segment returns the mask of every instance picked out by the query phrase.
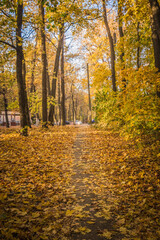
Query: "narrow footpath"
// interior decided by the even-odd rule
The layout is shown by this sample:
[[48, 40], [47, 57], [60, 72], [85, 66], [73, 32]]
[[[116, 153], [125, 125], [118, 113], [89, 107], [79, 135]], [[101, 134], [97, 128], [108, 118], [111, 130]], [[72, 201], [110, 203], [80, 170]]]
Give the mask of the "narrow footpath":
[[112, 234], [114, 234], [114, 239], [120, 239], [121, 234], [117, 234], [114, 230], [114, 218], [109, 211], [111, 206], [106, 206], [105, 210], [105, 214], [101, 213], [103, 208], [106, 204], [108, 192], [107, 191], [106, 185], [102, 185], [100, 178], [102, 177], [101, 174], [103, 175], [103, 171], [99, 172], [100, 164], [96, 159], [96, 153], [94, 150], [92, 153], [92, 144], [91, 140], [90, 135], [94, 134], [90, 127], [86, 126], [78, 126], [77, 129], [77, 134], [73, 149], [73, 156], [74, 160], [73, 165], [73, 176], [71, 181], [72, 189], [74, 189], [74, 193], [76, 201], [68, 212], [68, 215], [73, 214], [72, 230], [71, 239], [76, 240], [100, 240], [111, 239]]

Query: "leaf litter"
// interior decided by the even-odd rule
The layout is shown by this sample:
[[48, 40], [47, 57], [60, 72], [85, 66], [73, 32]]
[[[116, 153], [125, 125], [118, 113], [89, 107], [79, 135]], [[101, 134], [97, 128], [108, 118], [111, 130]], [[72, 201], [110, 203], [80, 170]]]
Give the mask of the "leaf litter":
[[159, 223], [160, 215], [160, 203], [159, 205], [160, 189], [158, 147], [159, 142], [151, 142], [144, 140], [144, 146], [138, 147], [135, 141], [128, 141], [116, 134], [114, 134], [109, 131], [102, 131], [89, 127], [73, 127], [67, 126], [65, 127], [51, 127], [47, 130], [43, 130], [39, 128], [30, 130], [28, 138], [19, 135], [19, 133], [12, 129], [6, 130], [1, 130], [1, 147], [0, 154], [1, 158], [0, 171], [1, 175], [0, 206], [0, 238], [5, 240], [32, 239], [38, 240], [41, 239], [88, 239], [109, 239], [136, 240], [140, 239], [149, 240], [156, 240], [160, 239]]

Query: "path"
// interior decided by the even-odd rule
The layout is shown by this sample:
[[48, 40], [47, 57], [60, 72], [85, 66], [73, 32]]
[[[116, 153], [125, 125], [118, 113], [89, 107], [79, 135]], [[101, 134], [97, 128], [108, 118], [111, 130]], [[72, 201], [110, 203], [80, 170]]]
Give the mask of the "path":
[[[72, 178], [71, 184], [74, 189], [74, 193], [76, 198], [76, 202], [68, 212], [68, 214], [73, 213], [74, 218], [73, 221], [73, 231], [71, 239], [76, 240], [101, 240], [106, 239], [105, 234], [111, 239], [110, 237], [113, 230], [113, 225], [112, 227], [114, 221], [112, 217], [106, 218], [102, 215], [101, 211], [100, 211], [104, 196], [106, 199], [107, 192], [102, 194], [97, 194], [102, 191], [97, 184], [98, 180], [99, 174], [96, 173], [96, 171], [92, 171], [93, 167], [96, 168], [100, 167], [96, 163], [96, 155], [91, 154], [91, 138], [90, 140], [91, 129], [87, 126], [80, 126], [76, 128], [78, 132], [74, 146], [74, 159], [73, 170], [74, 174]], [[119, 239], [119, 236], [115, 236], [114, 239]]]

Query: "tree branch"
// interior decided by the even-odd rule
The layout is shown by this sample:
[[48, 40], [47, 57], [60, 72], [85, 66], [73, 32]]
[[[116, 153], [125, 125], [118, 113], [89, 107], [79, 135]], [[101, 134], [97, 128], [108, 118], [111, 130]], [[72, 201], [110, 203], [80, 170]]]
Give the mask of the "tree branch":
[[16, 20], [11, 16], [1, 9], [0, 11], [7, 17], [9, 18], [14, 22], [16, 22]]
[[16, 50], [17, 48], [13, 45], [9, 43], [2, 40], [0, 40], [0, 42], [13, 48]]

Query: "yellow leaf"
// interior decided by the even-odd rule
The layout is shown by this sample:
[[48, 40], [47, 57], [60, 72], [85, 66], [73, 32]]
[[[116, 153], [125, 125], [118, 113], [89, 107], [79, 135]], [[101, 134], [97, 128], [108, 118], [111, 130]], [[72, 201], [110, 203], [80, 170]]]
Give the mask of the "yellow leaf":
[[74, 211], [75, 210], [67, 210], [66, 212], [66, 216], [72, 216], [72, 215]]
[[94, 224], [96, 222], [91, 221], [87, 221], [88, 224]]
[[27, 215], [27, 213], [25, 210], [24, 212], [21, 212], [17, 213], [21, 216], [23, 216]]
[[105, 229], [102, 235], [103, 236], [109, 239], [113, 238], [111, 237], [112, 235], [112, 233], [110, 232], [106, 229]]
[[125, 223], [125, 219], [123, 218], [118, 220], [118, 224], [120, 224], [120, 225]]
[[2, 201], [2, 202], [7, 198], [7, 194], [5, 193], [1, 193], [0, 196], [0, 201]]
[[160, 153], [156, 155], [158, 156], [156, 157], [160, 157]]
[[74, 209], [74, 211], [82, 211], [84, 207], [82, 206], [75, 206]]
[[52, 226], [48, 226], [50, 227], [43, 228], [43, 230], [48, 232], [52, 230], [54, 228]]
[[34, 213], [32, 213], [32, 217], [34, 218], [38, 218], [40, 215], [40, 213], [36, 212]]
[[97, 218], [101, 218], [103, 216], [102, 213], [98, 212], [95, 214], [94, 214]]
[[78, 229], [80, 233], [81, 232], [83, 234], [91, 232], [92, 231], [88, 228], [84, 227], [81, 227]]
[[125, 227], [120, 227], [120, 229], [119, 229], [122, 234], [126, 234], [127, 230]]

